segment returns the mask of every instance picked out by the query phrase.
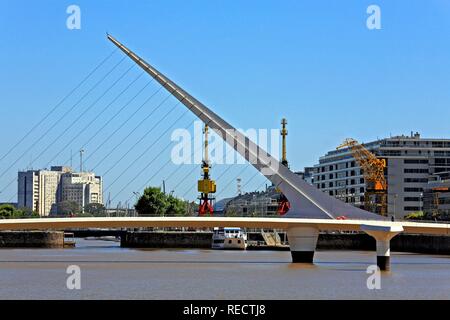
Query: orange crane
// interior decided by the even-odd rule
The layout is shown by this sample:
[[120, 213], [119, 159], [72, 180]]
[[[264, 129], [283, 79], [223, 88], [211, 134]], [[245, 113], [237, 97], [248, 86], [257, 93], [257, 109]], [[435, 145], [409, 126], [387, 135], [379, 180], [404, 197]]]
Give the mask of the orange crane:
[[385, 176], [386, 160], [377, 158], [377, 157], [354, 139], [348, 138], [339, 146], [335, 149], [349, 148], [353, 156], [361, 169], [362, 169], [364, 178], [366, 184], [366, 188], [364, 196], [364, 209], [385, 216], [387, 212], [387, 184]]

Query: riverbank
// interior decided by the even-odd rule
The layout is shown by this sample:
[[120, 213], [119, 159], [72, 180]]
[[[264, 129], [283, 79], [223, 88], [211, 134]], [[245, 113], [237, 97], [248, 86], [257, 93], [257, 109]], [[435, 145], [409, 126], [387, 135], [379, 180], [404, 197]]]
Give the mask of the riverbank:
[[[126, 248], [174, 248], [211, 249], [212, 232], [180, 231], [130, 231], [120, 230], [120, 246]], [[0, 236], [0, 248], [65, 248], [64, 232], [60, 231], [1, 231]], [[391, 240], [391, 251], [417, 253], [450, 255], [450, 236], [399, 234]], [[375, 240], [366, 234], [360, 233], [349, 234], [335, 233], [323, 233], [319, 235], [317, 250], [339, 250], [374, 251], [376, 247]], [[280, 240], [283, 245], [273, 246], [265, 244], [263, 237], [260, 232], [248, 232], [248, 239], [250, 244], [247, 250], [289, 250], [288, 239], [284, 239], [285, 233], [280, 233]], [[92, 232], [80, 231], [74, 236], [83, 238], [94, 237], [101, 239], [105, 237], [111, 238], [113, 234], [118, 233], [112, 231], [108, 232], [104, 231], [93, 236]]]
[[[121, 239], [121, 246], [129, 248], [211, 248], [212, 232], [180, 232], [168, 231], [164, 232], [148, 231], [128, 231]], [[391, 240], [391, 250], [398, 252], [406, 252], [436, 254], [450, 254], [450, 236], [399, 234]], [[360, 233], [349, 234], [333, 233], [320, 234], [317, 245], [317, 250], [367, 250], [372, 251], [376, 249], [376, 244], [374, 239], [366, 234]], [[248, 248], [252, 250], [289, 250], [288, 246], [279, 246], [257, 245]], [[248, 240], [260, 243], [264, 241], [260, 233], [253, 232], [248, 234]], [[284, 242], [283, 234], [279, 235], [283, 244]], [[288, 245], [289, 238], [286, 243]]]
[[64, 232], [58, 231], [0, 231], [0, 248], [64, 248]]

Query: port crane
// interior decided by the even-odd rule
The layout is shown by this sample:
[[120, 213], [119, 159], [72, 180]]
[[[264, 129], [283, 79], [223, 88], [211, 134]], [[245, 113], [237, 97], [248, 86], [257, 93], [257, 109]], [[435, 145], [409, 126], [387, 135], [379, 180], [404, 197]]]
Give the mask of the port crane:
[[387, 184], [385, 176], [386, 160], [378, 158], [355, 139], [347, 138], [341, 145], [336, 148], [338, 150], [348, 147], [356, 161], [362, 170], [366, 186], [366, 189], [364, 195], [364, 209], [381, 215], [385, 216], [387, 212]]
[[201, 167], [202, 169], [202, 179], [198, 180], [198, 191], [200, 192], [199, 201], [200, 199], [199, 208], [199, 215], [202, 216], [206, 214], [213, 215], [213, 203], [215, 199], [212, 194], [216, 192], [216, 185], [215, 181], [210, 179], [209, 171], [211, 167], [208, 156], [208, 139], [209, 127], [205, 123], [203, 134], [204, 132], [204, 154]]
[[[286, 130], [287, 121], [284, 117], [281, 122], [282, 126], [281, 132], [280, 133], [282, 137], [282, 159], [281, 164], [289, 168], [287, 157], [286, 142], [286, 137], [288, 133], [287, 128]], [[277, 190], [280, 194], [278, 198], [278, 203], [277, 212], [279, 215], [283, 215], [287, 213], [288, 212], [290, 208], [290, 204], [287, 198], [286, 197], [281, 191], [277, 189]]]

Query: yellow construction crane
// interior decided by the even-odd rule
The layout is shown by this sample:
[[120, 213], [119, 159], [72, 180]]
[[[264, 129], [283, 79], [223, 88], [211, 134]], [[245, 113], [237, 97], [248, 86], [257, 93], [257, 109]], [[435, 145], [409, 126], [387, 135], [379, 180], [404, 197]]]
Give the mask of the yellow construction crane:
[[199, 210], [199, 215], [204, 215], [208, 213], [211, 215], [213, 214], [213, 205], [214, 197], [209, 195], [216, 192], [216, 186], [215, 181], [210, 179], [209, 173], [209, 169], [211, 168], [208, 157], [208, 125], [205, 124], [204, 131], [204, 155], [202, 163], [202, 170], [203, 172], [202, 179], [198, 181], [198, 191], [200, 192], [199, 201], [200, 199]]
[[365, 181], [366, 187], [364, 198], [364, 209], [385, 216], [387, 212], [387, 184], [385, 176], [386, 160], [377, 158], [377, 157], [354, 139], [348, 138], [339, 146], [335, 149], [349, 148], [352, 154], [359, 166], [362, 170]]

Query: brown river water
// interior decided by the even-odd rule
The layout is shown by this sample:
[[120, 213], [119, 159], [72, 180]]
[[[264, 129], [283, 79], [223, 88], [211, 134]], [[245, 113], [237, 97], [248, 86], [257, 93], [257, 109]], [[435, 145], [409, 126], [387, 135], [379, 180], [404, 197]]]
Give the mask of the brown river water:
[[[367, 289], [367, 267], [375, 262], [375, 253], [364, 251], [316, 251], [315, 265], [292, 264], [289, 251], [223, 251], [192, 249], [155, 250], [121, 249], [118, 242], [77, 239], [77, 249], [0, 249], [0, 299], [450, 299], [450, 257], [392, 252], [392, 272], [381, 274], [380, 289]], [[68, 290], [66, 283], [69, 276], [66, 272], [69, 265], [79, 265], [81, 290]]]

